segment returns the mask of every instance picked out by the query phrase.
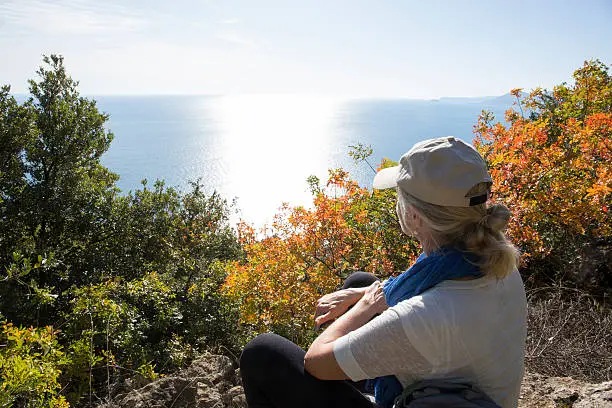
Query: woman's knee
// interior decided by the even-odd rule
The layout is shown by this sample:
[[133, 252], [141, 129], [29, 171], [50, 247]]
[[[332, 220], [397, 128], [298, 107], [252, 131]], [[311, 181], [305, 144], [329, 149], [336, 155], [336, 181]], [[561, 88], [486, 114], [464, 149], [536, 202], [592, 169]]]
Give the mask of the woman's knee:
[[240, 363], [241, 371], [248, 371], [254, 368], [261, 368], [273, 366], [299, 363], [303, 363], [303, 357], [305, 353], [303, 350], [289, 340], [281, 336], [271, 333], [265, 333], [259, 335], [246, 344], [242, 352], [240, 359]]
[[267, 359], [268, 355], [274, 347], [275, 335], [269, 333], [265, 333], [259, 335], [247, 343], [242, 352], [240, 359], [240, 365], [242, 371], [244, 367], [257, 366]]
[[346, 278], [343, 284], [342, 289], [355, 288], [366, 287], [379, 280], [374, 274], [362, 271], [354, 272]]

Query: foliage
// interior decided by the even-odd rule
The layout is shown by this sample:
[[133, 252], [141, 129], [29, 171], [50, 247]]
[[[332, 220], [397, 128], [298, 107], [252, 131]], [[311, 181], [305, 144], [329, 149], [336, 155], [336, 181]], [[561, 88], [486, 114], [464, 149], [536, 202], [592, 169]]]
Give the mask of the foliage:
[[256, 331], [277, 330], [301, 344], [307, 343], [313, 322], [312, 317], [316, 300], [324, 294], [336, 289], [344, 278], [353, 271], [362, 270], [384, 277], [406, 268], [413, 259], [417, 248], [416, 243], [402, 235], [396, 218], [394, 192], [384, 191], [371, 192], [358, 186], [344, 170], [333, 170], [324, 189], [315, 177], [309, 178], [310, 188], [313, 193], [313, 208], [283, 206], [271, 225], [258, 232], [245, 223], [240, 226], [239, 235], [246, 254], [246, 259], [228, 264], [229, 275], [226, 284], [226, 291], [241, 302], [242, 321], [254, 327]]
[[108, 148], [114, 136], [104, 127], [109, 115], [97, 111], [96, 102], [79, 96], [76, 83], [67, 75], [61, 56], [44, 57], [37, 81], [30, 81], [30, 98], [20, 105], [4, 86], [0, 94], [0, 307], [2, 318], [17, 325], [62, 327], [54, 335], [64, 354], [64, 360], [48, 362], [60, 375], [52, 378], [61, 383], [62, 393], [71, 403], [92, 405], [125, 377], [137, 374], [152, 378], [180, 367], [206, 348], [237, 351], [241, 338], [237, 312], [232, 300], [218, 291], [225, 279], [224, 261], [240, 259], [242, 252], [238, 240], [228, 221], [230, 208], [225, 200], [213, 191], [210, 195], [198, 180], [184, 193], [157, 181], [150, 188], [145, 180], [141, 189], [122, 195], [116, 186], [117, 176], [101, 165], [100, 157]]
[[17, 406], [32, 408], [37, 407], [64, 408], [69, 406], [64, 397], [60, 395], [61, 385], [59, 381], [60, 369], [67, 362], [65, 354], [57, 341], [57, 332], [48, 326], [43, 328], [21, 328], [5, 322], [2, 326], [0, 341], [3, 345], [0, 349], [0, 406], [5, 407]]
[[91, 244], [109, 235], [108, 219], [117, 190], [114, 184], [119, 177], [100, 165], [100, 157], [108, 148], [114, 136], [103, 127], [108, 116], [99, 112], [94, 101], [81, 97], [77, 90], [77, 83], [66, 74], [62, 58], [57, 55], [43, 58], [44, 64], [37, 72], [38, 81], [30, 80], [30, 98], [20, 106], [8, 93], [9, 87], [0, 93], [0, 137], [2, 141], [0, 157], [8, 170], [0, 175], [0, 196], [2, 200], [0, 211], [0, 228], [3, 232], [0, 241], [0, 264], [7, 266], [13, 262], [13, 252], [17, 252], [26, 258], [53, 258], [57, 261], [29, 270], [28, 279], [34, 283], [25, 285], [13, 279], [6, 280], [0, 289], [1, 306], [8, 319], [29, 324], [45, 324], [57, 317], [57, 309], [49, 303], [42, 306], [34, 304], [24, 309], [21, 299], [30, 297], [33, 287], [57, 296], [74, 284], [83, 284], [96, 281], [96, 270], [81, 262]]
[[612, 81], [607, 66], [598, 61], [588, 61], [574, 73], [575, 84], [562, 84], [549, 91], [537, 88], [524, 99], [519, 98], [520, 90], [513, 90], [519, 106], [525, 107], [530, 114], [526, 117], [514, 110], [508, 110], [506, 117], [508, 127], [500, 123], [494, 124], [490, 114], [482, 114], [475, 129], [475, 144], [487, 160], [494, 182], [494, 200], [508, 204], [513, 213], [508, 232], [515, 242], [520, 245], [527, 260], [533, 266], [539, 261], [558, 267], [563, 264], [576, 266], [582, 245], [603, 240], [609, 242], [612, 234], [611, 204], [612, 200]]

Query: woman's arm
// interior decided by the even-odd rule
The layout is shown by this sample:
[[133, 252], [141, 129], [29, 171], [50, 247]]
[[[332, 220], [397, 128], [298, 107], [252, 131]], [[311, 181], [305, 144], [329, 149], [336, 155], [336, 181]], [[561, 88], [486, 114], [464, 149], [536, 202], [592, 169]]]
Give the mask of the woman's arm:
[[376, 315], [387, 309], [381, 282], [375, 282], [366, 288], [362, 296], [352, 309], [349, 310], [332, 323], [312, 344], [305, 356], [304, 363], [305, 370], [315, 377], [324, 380], [339, 380], [348, 378], [336, 361], [333, 350], [335, 340], [356, 329], [364, 325]]

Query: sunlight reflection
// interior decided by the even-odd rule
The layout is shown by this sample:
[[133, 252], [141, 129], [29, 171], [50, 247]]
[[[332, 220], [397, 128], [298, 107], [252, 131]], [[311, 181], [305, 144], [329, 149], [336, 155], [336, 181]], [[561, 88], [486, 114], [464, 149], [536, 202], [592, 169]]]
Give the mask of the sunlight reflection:
[[282, 95], [244, 95], [220, 97], [214, 106], [219, 141], [221, 146], [219, 151], [222, 158], [221, 192], [227, 197], [236, 197], [244, 219], [258, 225], [271, 220], [274, 213], [269, 210], [278, 208], [283, 201], [288, 201], [292, 204], [308, 205], [312, 199], [307, 189], [306, 178], [313, 174], [325, 179], [329, 165], [329, 157], [334, 135], [334, 122], [339, 101], [331, 98]]

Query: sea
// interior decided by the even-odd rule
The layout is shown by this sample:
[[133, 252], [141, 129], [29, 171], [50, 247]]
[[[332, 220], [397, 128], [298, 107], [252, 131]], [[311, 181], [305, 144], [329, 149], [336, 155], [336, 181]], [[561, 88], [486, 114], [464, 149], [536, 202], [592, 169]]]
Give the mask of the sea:
[[367, 160], [375, 168], [384, 157], [396, 160], [416, 142], [430, 138], [453, 135], [471, 143], [474, 136], [473, 129], [482, 110], [489, 110], [503, 123], [505, 111], [513, 106], [513, 96], [473, 98], [442, 98], [433, 100], [345, 98], [297, 95], [256, 95], [220, 96], [92, 96], [97, 100], [99, 109], [111, 116], [106, 126], [115, 136], [110, 148], [102, 157], [102, 163], [120, 176], [118, 185], [124, 195], [141, 187], [145, 178], [149, 189], [155, 180], [164, 180], [165, 184], [187, 192], [191, 181], [199, 180], [210, 195], [215, 190], [232, 203], [231, 222], [245, 221], [261, 228], [270, 222], [283, 202], [309, 207], [313, 201], [306, 180], [311, 174], [326, 182], [329, 169], [343, 168], [364, 187], [369, 187], [375, 174], [367, 163], [355, 163], [348, 153], [352, 147], [359, 144], [372, 147], [373, 155]]

